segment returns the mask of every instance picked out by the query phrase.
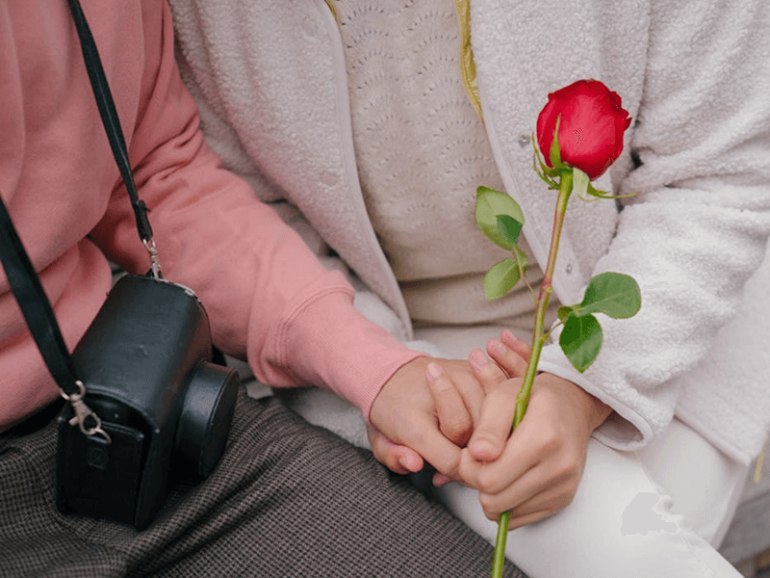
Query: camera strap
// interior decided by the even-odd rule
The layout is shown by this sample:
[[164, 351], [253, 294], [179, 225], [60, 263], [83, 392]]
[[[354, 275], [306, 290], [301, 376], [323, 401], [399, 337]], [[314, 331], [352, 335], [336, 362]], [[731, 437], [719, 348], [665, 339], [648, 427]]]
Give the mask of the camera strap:
[[[83, 382], [78, 379], [73, 361], [64, 341], [52, 308], [34, 268], [13, 224], [5, 204], [0, 196], [0, 257], [10, 288], [16, 299], [31, 333], [50, 373], [59, 387], [62, 397], [72, 404], [75, 415], [70, 424], [77, 424], [86, 436], [101, 435], [110, 443], [110, 437], [102, 428], [102, 421], [83, 401], [86, 391]], [[89, 417], [93, 426], [85, 424]]]
[[102, 121], [115, 159], [129, 195], [134, 212], [139, 236], [151, 258], [153, 274], [157, 279], [161, 279], [160, 266], [157, 256], [157, 249], [154, 241], [145, 203], [139, 198], [128, 158], [127, 148], [116, 109], [96, 45], [81, 6], [78, 0], [68, 0], [69, 5], [80, 40], [82, 52], [90, 81]]
[[[75, 415], [70, 422], [71, 426], [77, 424], [86, 436], [100, 435], [109, 443], [111, 438], [102, 428], [101, 419], [83, 401], [86, 391], [83, 382], [78, 378], [74, 363], [65, 343], [53, 310], [38, 276], [20, 239], [4, 202], [0, 195], [0, 257], [10, 288], [16, 299], [31, 333], [51, 375], [59, 387], [62, 397], [72, 404]], [[85, 63], [100, 114], [113, 154], [130, 197], [136, 220], [139, 236], [150, 256], [153, 276], [161, 280], [160, 266], [145, 203], [139, 199], [128, 158], [127, 149], [117, 113], [93, 37], [78, 0], [68, 0], [80, 41]]]

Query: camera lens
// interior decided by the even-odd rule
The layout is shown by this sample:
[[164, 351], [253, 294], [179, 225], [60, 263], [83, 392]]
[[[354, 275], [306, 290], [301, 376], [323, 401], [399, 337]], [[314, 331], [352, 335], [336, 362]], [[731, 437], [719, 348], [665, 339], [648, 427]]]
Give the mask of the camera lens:
[[224, 450], [234, 412], [238, 386], [238, 374], [233, 370], [204, 361], [193, 370], [185, 396], [176, 434], [176, 455], [184, 469], [195, 475], [202, 477], [208, 476], [214, 468]]

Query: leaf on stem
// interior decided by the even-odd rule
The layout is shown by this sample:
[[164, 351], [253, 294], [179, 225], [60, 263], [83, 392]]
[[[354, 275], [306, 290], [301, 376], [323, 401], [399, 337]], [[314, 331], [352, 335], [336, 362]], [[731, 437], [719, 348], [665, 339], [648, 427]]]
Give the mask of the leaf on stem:
[[[598, 199], [620, 199], [627, 198], [635, 196], [636, 193], [630, 193], [622, 195], [613, 195], [608, 192], [594, 188], [592, 184], [589, 182], [586, 192], [589, 195]], [[586, 197], [582, 200], [591, 200]]]
[[614, 319], [623, 319], [633, 317], [641, 307], [641, 294], [637, 282], [630, 276], [613, 272], [607, 272], [598, 275], [591, 279], [585, 291], [583, 299], [574, 313], [578, 316], [584, 316], [593, 313], [603, 313]]
[[597, 199], [590, 199], [586, 196], [589, 188], [593, 189], [590, 181], [590, 177], [583, 171], [577, 168], [573, 168], [573, 192], [575, 192], [581, 200], [588, 201]]
[[544, 182], [552, 189], [558, 190], [559, 185], [555, 178], [559, 176], [559, 169], [548, 167], [544, 162], [541, 156], [539, 148], [533, 132], [531, 139], [534, 151], [533, 164], [533, 169]]
[[561, 118], [561, 114], [559, 114], [557, 118], [552, 141], [549, 153], [549, 159], [551, 162], [551, 166], [555, 169], [565, 168], [567, 166], [562, 164], [560, 153], [560, 146], [558, 140], [558, 134]]
[[560, 321], [565, 322], [568, 317], [575, 311], [577, 306], [562, 306], [558, 308], [557, 315]]
[[521, 277], [521, 270], [519, 266], [519, 262], [514, 258], [507, 258], [492, 266], [485, 275], [483, 283], [484, 293], [487, 300], [499, 298], [506, 294], [517, 284]]
[[571, 363], [580, 373], [584, 373], [591, 365], [598, 355], [602, 345], [603, 334], [601, 326], [595, 316], [589, 314], [584, 316], [569, 315], [559, 338], [561, 348]]
[[603, 331], [594, 313], [602, 313], [614, 319], [622, 319], [634, 316], [641, 307], [641, 294], [637, 283], [631, 276], [607, 271], [592, 278], [585, 292], [582, 303], [570, 306], [563, 306], [558, 309], [557, 315], [564, 325], [559, 341], [562, 349], [574, 367], [582, 373], [594, 362], [601, 348]]
[[506, 193], [482, 186], [477, 188], [476, 205], [476, 220], [479, 228], [484, 235], [501, 247], [507, 250], [511, 250], [515, 243], [511, 242], [499, 231], [498, 216], [504, 215], [517, 222], [522, 226], [525, 222], [523, 212], [519, 204]]
[[524, 224], [505, 214], [502, 214], [497, 216], [497, 228], [499, 233], [510, 243], [515, 246], [518, 241], [519, 235]]

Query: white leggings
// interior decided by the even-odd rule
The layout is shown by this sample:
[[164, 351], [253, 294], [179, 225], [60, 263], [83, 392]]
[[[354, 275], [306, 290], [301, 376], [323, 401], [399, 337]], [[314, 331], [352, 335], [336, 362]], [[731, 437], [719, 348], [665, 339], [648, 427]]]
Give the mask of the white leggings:
[[[739, 501], [749, 469], [728, 457], [681, 421], [675, 419], [665, 433], [641, 451], [627, 453], [611, 449], [592, 438], [589, 443], [584, 473], [572, 504], [552, 517], [509, 533], [505, 554], [532, 578], [737, 578], [741, 576], [715, 549], [722, 540]], [[484, 517], [475, 491], [453, 482], [439, 490], [439, 497], [458, 517], [494, 545], [497, 524]], [[462, 336], [456, 331], [429, 330], [420, 332], [420, 338], [438, 345], [456, 356], [464, 357], [463, 343], [483, 344], [487, 337], [499, 336], [499, 329], [479, 328]]]

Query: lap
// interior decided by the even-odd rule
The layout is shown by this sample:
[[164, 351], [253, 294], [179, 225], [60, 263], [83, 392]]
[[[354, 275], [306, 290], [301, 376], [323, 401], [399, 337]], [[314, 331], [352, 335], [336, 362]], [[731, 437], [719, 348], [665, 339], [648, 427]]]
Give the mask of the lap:
[[[226, 452], [213, 474], [200, 484], [177, 484], [151, 527], [141, 532], [113, 523], [58, 514], [55, 508], [53, 490], [55, 435], [52, 423], [34, 434], [15, 439], [0, 439], [0, 573], [4, 576], [283, 576], [487, 576], [493, 549], [439, 505], [428, 501], [405, 480], [388, 473], [366, 452], [351, 446], [329, 432], [310, 425], [274, 399], [254, 400], [241, 395]], [[522, 576], [509, 564], [506, 576]]]
[[[726, 456], [684, 423], [675, 419], [668, 430], [650, 445], [633, 455], [610, 449], [594, 439], [589, 443], [587, 460], [580, 486], [573, 502], [566, 510], [546, 521], [511, 532], [506, 555], [534, 578], [563, 576], [590, 577], [616, 576], [621, 568], [624, 576], [739, 576], [714, 549], [720, 542], [734, 513], [748, 469]], [[489, 325], [467, 328], [433, 328], [416, 331], [417, 337], [433, 343], [455, 357], [466, 357], [473, 347], [483, 346], [487, 339], [500, 336], [501, 327]], [[497, 525], [484, 517], [475, 491], [450, 483], [438, 496], [451, 510], [493, 544]], [[514, 331], [522, 337], [527, 337], [523, 331]]]
[[[589, 445], [588, 458], [578, 494], [567, 510], [543, 522], [515, 531], [510, 535], [507, 556], [534, 578], [545, 578], [566, 576], [600, 578], [620, 575], [645, 577], [662, 575], [683, 577], [739, 576], [714, 549], [728, 525], [747, 473], [746, 468], [728, 458], [688, 426], [675, 420], [667, 433], [637, 454], [628, 454], [611, 449], [592, 439]], [[487, 339], [499, 336], [502, 326], [480, 326], [468, 328], [442, 327], [418, 330], [415, 337], [441, 350], [448, 357], [465, 358], [473, 347], [483, 346]], [[451, 483], [439, 492], [439, 498], [454, 513], [493, 545], [497, 526], [483, 516], [476, 491]], [[329, 427], [338, 422], [336, 411], [327, 411], [308, 402], [298, 407], [312, 420]], [[342, 431], [351, 441], [357, 437]], [[315, 415], [308, 407], [325, 415]]]
[[727, 456], [685, 423], [675, 418], [665, 433], [637, 452], [636, 456], [651, 479], [665, 494], [671, 497], [671, 509], [674, 513], [682, 515], [690, 528], [711, 545], [718, 548], [727, 531], [741, 497], [750, 469]]
[[[741, 577], [691, 525], [660, 485], [667, 480], [653, 478], [652, 469], [659, 475], [667, 470], [665, 463], [656, 463], [651, 469], [645, 466], [646, 455], [617, 452], [592, 439], [589, 444], [586, 464], [581, 482], [572, 504], [559, 513], [538, 523], [514, 531], [509, 534], [506, 555], [533, 578], [553, 578], [567, 575], [576, 577], [609, 578], [621, 575], [625, 578], [647, 578], [651, 576], [676, 576], [680, 578], [737, 578]], [[497, 525], [484, 517], [475, 492], [456, 484], [450, 484], [439, 491], [439, 498], [473, 529], [493, 543]], [[728, 515], [730, 497], [726, 487], [716, 488], [709, 494], [701, 487], [703, 471], [696, 470], [682, 479], [673, 468], [668, 474], [676, 478], [677, 495], [689, 484], [691, 490], [698, 488], [699, 508], [716, 510]], [[745, 479], [745, 468], [728, 478], [734, 487]], [[689, 449], [697, 461], [701, 448], [690, 445]], [[683, 438], [669, 438], [670, 445], [676, 446]], [[667, 454], [676, 460], [677, 450]], [[688, 503], [684, 511], [693, 507]]]

